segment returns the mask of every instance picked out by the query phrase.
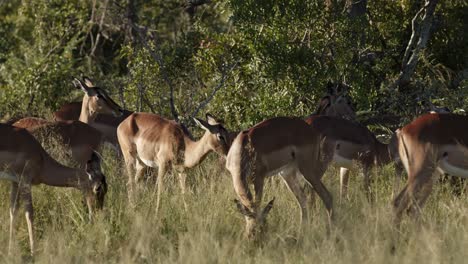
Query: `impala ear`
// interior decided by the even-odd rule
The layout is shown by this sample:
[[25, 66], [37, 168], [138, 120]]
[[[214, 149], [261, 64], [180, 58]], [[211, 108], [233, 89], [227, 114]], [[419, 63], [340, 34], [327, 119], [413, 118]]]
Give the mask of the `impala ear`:
[[95, 168], [96, 167], [100, 167], [101, 163], [101, 159], [100, 154], [99, 154], [95, 151], [94, 150], [90, 158], [87, 163], [87, 167]]
[[206, 115], [206, 119], [208, 123], [208, 124], [212, 125], [216, 125], [221, 123], [220, 122], [216, 120], [216, 118], [210, 114], [208, 112]]
[[265, 207], [262, 212], [262, 216], [264, 216], [264, 217], [269, 213], [273, 206], [275, 198], [273, 198]]
[[86, 86], [91, 87], [95, 87], [95, 86], [91, 80], [91, 79], [86, 76], [83, 76], [82, 78]]
[[75, 77], [73, 77], [72, 83], [76, 89], [82, 89], [81, 83], [80, 80]]
[[95, 96], [97, 94], [95, 89], [89, 87], [84, 83], [77, 78], [74, 78], [73, 83], [76, 88], [80, 89], [84, 92], [89, 96]]
[[207, 122], [203, 120], [197, 118], [193, 118], [193, 119], [198, 126], [202, 128], [211, 133], [216, 133], [216, 130], [215, 132], [212, 125], [211, 125]]
[[253, 217], [255, 216], [253, 212], [252, 212], [237, 199], [232, 200], [235, 202], [238, 209], [241, 214], [248, 217]]

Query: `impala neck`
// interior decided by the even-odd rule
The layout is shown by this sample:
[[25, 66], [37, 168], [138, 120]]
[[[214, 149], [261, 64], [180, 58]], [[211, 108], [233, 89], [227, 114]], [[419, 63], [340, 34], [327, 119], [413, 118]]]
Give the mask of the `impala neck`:
[[84, 170], [80, 169], [76, 169], [67, 167], [59, 163], [50, 157], [46, 156], [44, 160], [44, 163], [41, 175], [41, 183], [51, 186], [60, 187], [73, 187], [79, 189], [83, 189], [89, 181], [89, 176]]
[[88, 104], [89, 99], [86, 95], [83, 99], [80, 115], [79, 120], [80, 121], [88, 124], [92, 122], [96, 119], [97, 113], [89, 111]]
[[211, 150], [208, 144], [209, 136], [209, 132], [206, 132], [200, 140], [196, 141], [191, 140], [188, 136], [184, 136], [185, 145], [184, 162], [184, 167], [190, 168], [195, 166], [202, 162], [206, 156]]

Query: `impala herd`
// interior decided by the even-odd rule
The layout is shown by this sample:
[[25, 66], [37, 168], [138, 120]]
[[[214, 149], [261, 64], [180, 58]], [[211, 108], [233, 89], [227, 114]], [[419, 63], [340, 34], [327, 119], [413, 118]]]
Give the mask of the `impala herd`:
[[[371, 200], [372, 194], [370, 187], [370, 171], [372, 167], [395, 162], [403, 164], [408, 176], [407, 184], [394, 200], [395, 224], [399, 225], [403, 212], [418, 213], [431, 192], [434, 171], [468, 179], [468, 117], [463, 115], [429, 113], [421, 116], [395, 132], [389, 144], [383, 144], [364, 126], [354, 121], [355, 113], [342, 86], [329, 86], [329, 93], [321, 99], [315, 113], [305, 119], [294, 117], [278, 117], [266, 120], [238, 133], [229, 132], [216, 118], [207, 113], [206, 120], [194, 118], [195, 123], [206, 131], [199, 140], [194, 140], [185, 128], [176, 122], [151, 113], [134, 113], [124, 110], [110, 98], [104, 90], [93, 85], [92, 81], [86, 77], [81, 80], [74, 78], [73, 85], [84, 92], [83, 102], [66, 104], [58, 111], [54, 113], [55, 121], [27, 117], [10, 124], [0, 124], [0, 179], [11, 181], [9, 252], [12, 246], [17, 213], [20, 202], [24, 204], [29, 236], [31, 254], [34, 254], [32, 185], [43, 184], [60, 187], [73, 187], [82, 191], [91, 219], [95, 209], [102, 208], [108, 187], [105, 176], [101, 171], [100, 158], [96, 152], [104, 141], [118, 148], [123, 156], [128, 175], [128, 194], [131, 202], [135, 186], [141, 179], [146, 167], [158, 168], [156, 212], [159, 208], [163, 179], [168, 171], [176, 172], [179, 176], [182, 194], [186, 191], [186, 179], [185, 168], [191, 168], [201, 163], [210, 152], [215, 152], [226, 159], [226, 167], [232, 176], [233, 186], [238, 198], [236, 205], [245, 218], [247, 237], [254, 237], [261, 231], [268, 213], [272, 209], [274, 198], [263, 208], [261, 204], [265, 180], [269, 176], [280, 175], [297, 200], [301, 211], [301, 224], [308, 218], [308, 194], [317, 193], [327, 209], [328, 223], [332, 225], [333, 213], [332, 196], [321, 180], [330, 163], [334, 161], [340, 168], [340, 200], [347, 196], [348, 173], [356, 161], [362, 165], [364, 177], [364, 189]], [[78, 167], [72, 168], [61, 165], [49, 155], [35, 139], [42, 131], [52, 130], [61, 144], [70, 149], [71, 155]], [[253, 193], [248, 187], [253, 184]]]

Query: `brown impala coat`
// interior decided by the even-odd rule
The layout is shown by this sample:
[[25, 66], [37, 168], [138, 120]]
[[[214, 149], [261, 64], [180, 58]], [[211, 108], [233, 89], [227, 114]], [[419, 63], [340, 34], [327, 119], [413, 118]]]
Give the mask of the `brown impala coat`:
[[[240, 133], [235, 139], [230, 148], [227, 158], [226, 167], [232, 175], [234, 188], [239, 198], [238, 207], [245, 216], [246, 224], [246, 231], [248, 236], [254, 236], [257, 231], [261, 230], [266, 215], [272, 206], [272, 200], [263, 211], [259, 209], [263, 191], [264, 181], [266, 177], [277, 174], [281, 175], [290, 189], [294, 194], [301, 208], [301, 219], [307, 218], [306, 199], [299, 182], [299, 175], [303, 175], [308, 182], [312, 185], [322, 199], [330, 215], [332, 210], [332, 197], [320, 180], [323, 170], [319, 160], [319, 133], [299, 118], [278, 117], [264, 121], [249, 129]], [[255, 192], [255, 199], [253, 198], [248, 186], [249, 181], [253, 183]]]
[[19, 120], [13, 124], [13, 126], [27, 129], [32, 134], [37, 138], [37, 137], [51, 132], [57, 135], [62, 143], [71, 149], [72, 158], [81, 166], [84, 167], [91, 156], [91, 154], [99, 148], [102, 136], [100, 132], [88, 125], [79, 121], [72, 121], [52, 122], [39, 118], [28, 117]]
[[159, 200], [163, 178], [169, 165], [179, 171], [180, 182], [183, 194], [185, 191], [185, 177], [184, 168], [191, 168], [202, 162], [209, 152], [214, 151], [221, 155], [226, 155], [229, 147], [227, 141], [228, 133], [224, 127], [220, 124], [211, 116], [207, 114], [207, 122], [199, 119], [194, 120], [207, 131], [199, 141], [193, 141], [180, 125], [174, 121], [166, 119], [154, 114], [146, 113], [134, 113], [120, 124], [117, 130], [117, 135], [127, 168], [129, 180], [129, 195], [132, 199], [134, 180], [138, 181], [142, 175], [145, 167], [158, 167], [158, 189], [157, 210], [159, 205]]
[[399, 224], [402, 215], [404, 211], [413, 212], [421, 208], [429, 195], [432, 188], [433, 174], [436, 169], [445, 173], [461, 177], [468, 178], [468, 116], [457, 115], [453, 114], [426, 114], [416, 119], [412, 122], [401, 129], [398, 135], [400, 158], [408, 174], [408, 183], [396, 198], [394, 202], [396, 217], [396, 224]]
[[[324, 166], [328, 167], [328, 165], [332, 160], [340, 167], [348, 169], [352, 168], [353, 161], [357, 161], [363, 165], [364, 173], [364, 185], [366, 192], [370, 195], [370, 170], [372, 166], [388, 164], [392, 159], [388, 145], [380, 142], [376, 139], [373, 133], [369, 131], [367, 127], [361, 125], [355, 122], [341, 118], [332, 116], [321, 116], [313, 115], [308, 117], [305, 121], [317, 130], [320, 134], [323, 142], [322, 147], [324, 158]], [[341, 196], [346, 195], [348, 177], [344, 178], [342, 173], [342, 177]]]
[[[116, 117], [112, 115], [108, 114], [99, 114], [94, 121], [90, 122], [89, 125], [101, 132], [103, 135], [103, 140], [107, 142], [116, 146], [118, 145], [117, 132], [117, 128], [119, 124], [134, 112], [123, 110], [122, 116]], [[64, 104], [58, 111], [54, 112], [54, 118], [56, 121], [79, 120], [82, 104], [81, 100], [80, 102], [75, 102]]]
[[9, 250], [11, 250], [15, 222], [19, 201], [20, 199], [25, 207], [30, 243], [31, 252], [33, 255], [34, 250], [33, 227], [33, 208], [31, 190], [31, 185], [44, 184], [59, 187], [73, 187], [82, 191], [85, 197], [91, 217], [92, 209], [97, 205], [100, 209], [103, 204], [105, 195], [107, 191], [107, 186], [104, 175], [100, 172], [100, 159], [95, 155], [91, 155], [91, 160], [87, 162], [86, 169], [74, 169], [61, 165], [48, 155], [37, 141], [26, 130], [8, 125], [0, 124], [0, 180], [7, 180], [12, 182], [10, 201], [10, 241]]

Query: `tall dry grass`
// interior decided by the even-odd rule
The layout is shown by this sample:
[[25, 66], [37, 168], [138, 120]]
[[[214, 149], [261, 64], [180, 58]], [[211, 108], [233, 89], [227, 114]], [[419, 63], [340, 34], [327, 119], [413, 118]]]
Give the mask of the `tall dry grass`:
[[[349, 199], [340, 204], [338, 200], [339, 184], [337, 170], [330, 167], [325, 178], [325, 184], [333, 193], [336, 219], [330, 236], [326, 232], [326, 212], [320, 201], [311, 212], [311, 219], [301, 231], [299, 224], [299, 209], [292, 195], [278, 176], [267, 180], [264, 201], [276, 196], [274, 207], [268, 217], [268, 230], [261, 244], [249, 242], [243, 238], [244, 220], [232, 201], [235, 197], [229, 174], [213, 159], [205, 161], [203, 165], [189, 171], [191, 190], [186, 196], [189, 207], [185, 212], [177, 179], [171, 175], [166, 178], [160, 213], [155, 214], [155, 182], [150, 179], [140, 185], [136, 206], [130, 206], [127, 199], [126, 181], [127, 177], [122, 167], [122, 161], [109, 149], [103, 149], [103, 170], [108, 179], [109, 189], [104, 210], [97, 215], [93, 222], [89, 222], [78, 190], [39, 186], [33, 187], [33, 194], [35, 213], [36, 263], [247, 263], [460, 263], [466, 263], [468, 255], [468, 208], [465, 195], [457, 197], [452, 194], [448, 185], [437, 185], [426, 206], [419, 222], [405, 220], [400, 233], [396, 232], [392, 225], [391, 195], [394, 171], [391, 166], [375, 170], [373, 188], [376, 198], [373, 204], [369, 203], [362, 191], [362, 178], [357, 171], [352, 171]], [[20, 217], [15, 237], [16, 245], [12, 256], [7, 256], [9, 221], [8, 206], [9, 182], [1, 182], [0, 195], [4, 202], [0, 204], [0, 261], [11, 263], [31, 261], [27, 256], [29, 247], [24, 216]], [[62, 159], [68, 155], [52, 149], [55, 157]], [[390, 249], [394, 240], [396, 244], [396, 250], [393, 255]]]

